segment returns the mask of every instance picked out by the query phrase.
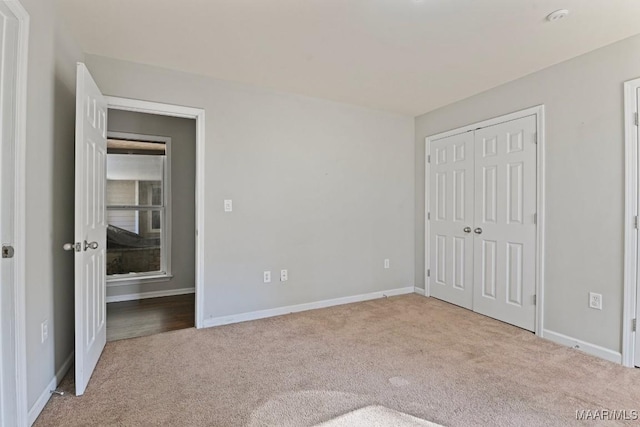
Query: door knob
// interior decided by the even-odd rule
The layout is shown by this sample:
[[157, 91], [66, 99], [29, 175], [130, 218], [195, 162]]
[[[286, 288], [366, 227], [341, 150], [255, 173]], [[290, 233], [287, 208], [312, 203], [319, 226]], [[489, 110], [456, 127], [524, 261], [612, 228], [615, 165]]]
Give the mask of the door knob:
[[483, 228], [477, 227], [479, 228], [475, 228], [474, 231], [477, 234], [481, 234], [483, 230], [481, 229]]
[[84, 244], [84, 249], [85, 251], [89, 249], [97, 249], [99, 245], [96, 241], [88, 243], [85, 239]]
[[79, 252], [80, 250], [80, 243], [66, 243], [63, 245], [63, 249], [66, 251], [75, 251]]
[[466, 233], [470, 233], [472, 231], [471, 227], [467, 226], [468, 227], [464, 227], [463, 231]]

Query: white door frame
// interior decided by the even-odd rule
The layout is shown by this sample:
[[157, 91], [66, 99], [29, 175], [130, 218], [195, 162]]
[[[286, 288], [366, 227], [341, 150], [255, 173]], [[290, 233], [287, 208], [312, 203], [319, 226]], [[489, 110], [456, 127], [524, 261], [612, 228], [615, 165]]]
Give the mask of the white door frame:
[[25, 253], [26, 230], [25, 219], [26, 143], [28, 56], [30, 16], [19, 0], [8, 0], [5, 4], [18, 22], [18, 34], [16, 58], [15, 103], [15, 137], [12, 142], [15, 160], [15, 167], [13, 179], [15, 188], [13, 244], [14, 248], [14, 278], [13, 283], [2, 284], [13, 288], [14, 334], [13, 346], [15, 351], [9, 355], [0, 355], [0, 358], [11, 357], [10, 361], [0, 360], [3, 367], [7, 364], [13, 367], [13, 372], [7, 372], [3, 369], [4, 375], [13, 377], [15, 381], [15, 407], [7, 407], [3, 405], [4, 411], [10, 411], [18, 426], [24, 426], [28, 425], [26, 358], [26, 321], [25, 276], [26, 272]]
[[429, 264], [430, 256], [429, 246], [430, 230], [430, 221], [428, 213], [430, 212], [429, 200], [430, 176], [430, 142], [436, 140], [513, 120], [533, 115], [536, 115], [537, 149], [537, 183], [536, 207], [537, 212], [536, 245], [536, 310], [535, 335], [542, 337], [544, 328], [544, 308], [544, 264], [545, 194], [545, 149], [544, 104], [505, 115], [474, 123], [448, 131], [426, 137], [425, 142], [425, 269], [424, 273], [425, 291], [425, 296], [430, 297], [430, 282], [429, 272], [431, 268]]
[[204, 198], [205, 193], [204, 166], [205, 132], [205, 109], [153, 102], [110, 96], [105, 96], [108, 104], [108, 108], [113, 109], [159, 115], [195, 119], [196, 125], [196, 229], [195, 296], [195, 328], [203, 328], [204, 312], [203, 308], [204, 298], [204, 238]]
[[636, 226], [636, 219], [639, 214], [638, 205], [640, 198], [639, 193], [640, 189], [638, 185], [640, 180], [638, 160], [638, 129], [637, 125], [638, 103], [637, 94], [640, 87], [640, 78], [624, 82], [624, 118], [625, 140], [625, 178], [624, 249], [624, 282], [623, 305], [622, 342], [622, 365], [629, 367], [634, 367], [634, 358], [635, 334], [632, 327], [633, 320], [636, 316], [638, 289], [638, 261], [639, 251], [638, 230]]

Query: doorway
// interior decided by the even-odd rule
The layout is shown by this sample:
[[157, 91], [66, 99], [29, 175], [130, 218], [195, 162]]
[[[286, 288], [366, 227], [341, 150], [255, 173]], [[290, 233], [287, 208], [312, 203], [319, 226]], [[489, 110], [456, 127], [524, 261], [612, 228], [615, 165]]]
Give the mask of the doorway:
[[426, 213], [425, 218], [426, 294], [539, 334], [542, 330], [542, 209], [543, 196], [542, 175], [543, 149], [542, 126], [543, 107], [540, 106], [426, 138]]
[[106, 204], [107, 231], [106, 288], [107, 316], [107, 341], [147, 335], [195, 326], [195, 197], [196, 125], [193, 119], [162, 116], [130, 111], [108, 110]]
[[63, 249], [74, 252], [75, 273], [74, 278], [75, 306], [75, 387], [78, 396], [84, 393], [106, 343], [106, 284], [107, 214], [105, 192], [106, 186], [108, 110], [130, 111], [165, 116], [195, 119], [196, 158], [195, 163], [195, 272], [195, 327], [202, 327], [203, 243], [197, 234], [202, 233], [204, 221], [203, 203], [204, 195], [204, 145], [205, 113], [202, 109], [115, 97], [105, 97], [84, 63], [77, 63], [76, 103], [75, 186], [75, 225], [74, 242], [65, 244]]

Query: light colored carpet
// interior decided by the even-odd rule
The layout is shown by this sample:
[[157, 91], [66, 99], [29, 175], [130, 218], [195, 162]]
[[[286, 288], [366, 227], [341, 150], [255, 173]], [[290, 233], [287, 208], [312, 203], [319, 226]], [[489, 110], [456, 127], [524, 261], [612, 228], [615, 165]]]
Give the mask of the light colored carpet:
[[[53, 396], [35, 426], [285, 426], [312, 426], [337, 420], [364, 407], [375, 406], [383, 407], [424, 420], [447, 426], [520, 426], [585, 425], [576, 421], [576, 410], [640, 410], [640, 370], [623, 367], [538, 338], [533, 334], [431, 298], [407, 295], [201, 330], [190, 329], [108, 343], [84, 396]], [[62, 383], [63, 390], [74, 390], [71, 376]]]
[[339, 416], [328, 421], [320, 424], [316, 427], [417, 427], [440, 427], [440, 425], [433, 423], [396, 411], [380, 406], [373, 405], [358, 409], [343, 415]]

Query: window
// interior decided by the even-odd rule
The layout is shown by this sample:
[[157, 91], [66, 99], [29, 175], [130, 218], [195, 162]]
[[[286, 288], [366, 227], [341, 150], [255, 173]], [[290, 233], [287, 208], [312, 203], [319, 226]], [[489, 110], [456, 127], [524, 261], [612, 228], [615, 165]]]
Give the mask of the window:
[[160, 277], [170, 277], [170, 249], [169, 162], [170, 142], [169, 138], [148, 141], [139, 135], [140, 139], [123, 139], [109, 138], [107, 142], [107, 182], [106, 197], [108, 226], [107, 231], [107, 281], [112, 282], [125, 282], [144, 279], [152, 279], [156, 280]]

